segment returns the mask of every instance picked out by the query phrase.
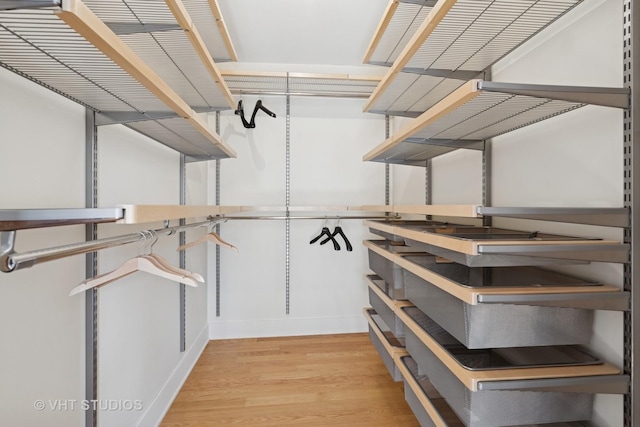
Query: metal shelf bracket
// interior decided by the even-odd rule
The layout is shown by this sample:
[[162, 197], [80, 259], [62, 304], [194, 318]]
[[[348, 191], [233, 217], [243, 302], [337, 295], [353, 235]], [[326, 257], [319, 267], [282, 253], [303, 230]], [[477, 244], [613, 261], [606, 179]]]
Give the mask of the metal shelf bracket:
[[567, 86], [536, 85], [530, 84], [518, 84], [498, 82], [478, 81], [478, 90], [489, 92], [493, 92], [527, 96], [572, 102], [603, 106], [621, 108], [625, 109], [630, 107], [630, 89], [626, 88], [577, 87]]
[[0, 260], [3, 260], [11, 254], [14, 253], [15, 241], [16, 235], [16, 231], [0, 231]]
[[167, 31], [182, 30], [179, 24], [151, 23], [142, 24], [144, 23], [122, 22], [104, 22], [116, 35], [122, 35], [142, 33], [146, 33]]
[[9, 10], [28, 9], [61, 6], [61, 0], [6, 0], [0, 3], [0, 10]]

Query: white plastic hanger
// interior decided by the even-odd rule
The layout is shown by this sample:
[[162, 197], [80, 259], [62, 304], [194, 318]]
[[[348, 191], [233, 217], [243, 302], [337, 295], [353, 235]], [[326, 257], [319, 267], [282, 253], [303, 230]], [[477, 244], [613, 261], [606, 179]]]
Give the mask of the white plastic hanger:
[[151, 230], [152, 231], [144, 231], [141, 233], [151, 235], [153, 239], [150, 245], [149, 249], [149, 253], [142, 256], [149, 258], [153, 262], [155, 261], [161, 269], [164, 269], [168, 272], [172, 272], [176, 274], [191, 278], [197, 282], [202, 284], [206, 283], [204, 279], [200, 274], [191, 272], [181, 268], [175, 266], [170, 263], [164, 258], [152, 252], [151, 249], [157, 240], [157, 236], [156, 232]]
[[194, 241], [181, 246], [177, 248], [177, 252], [206, 242], [211, 242], [217, 245], [227, 248], [236, 252], [237, 253], [239, 252], [238, 248], [231, 244], [225, 241], [216, 233], [212, 231], [213, 224], [211, 224], [208, 229], [208, 233], [204, 235], [198, 239]]
[[[182, 269], [172, 266], [160, 256], [149, 254], [137, 256], [128, 260], [115, 270], [110, 272], [84, 281], [79, 285], [72, 289], [69, 295], [71, 296], [99, 286], [105, 285], [139, 271], [145, 272], [193, 287], [197, 287], [199, 283], [204, 283], [202, 276], [194, 274]], [[148, 237], [147, 233], [143, 232], [144, 239], [143, 246], [147, 243]]]

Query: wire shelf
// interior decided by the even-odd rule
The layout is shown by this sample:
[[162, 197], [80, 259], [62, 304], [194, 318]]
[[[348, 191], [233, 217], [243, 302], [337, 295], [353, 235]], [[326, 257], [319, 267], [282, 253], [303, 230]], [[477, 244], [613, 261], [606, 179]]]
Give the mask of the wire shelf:
[[186, 156], [188, 161], [200, 161], [220, 159], [229, 157], [226, 153], [216, 146], [212, 146], [212, 142], [185, 120], [181, 118], [169, 118], [163, 119], [133, 122], [126, 124], [126, 126], [178, 151]]
[[[445, 83], [440, 79], [419, 78], [415, 76], [406, 76], [406, 70], [446, 70], [452, 72], [462, 71], [480, 73], [486, 69], [579, 4], [583, 0], [524, 0], [520, 1], [506, 0], [440, 0], [434, 9], [451, 7], [440, 21], [435, 17], [429, 17], [417, 31], [412, 20], [404, 17], [404, 27], [414, 32], [412, 41], [395, 60], [392, 69], [382, 81], [378, 89], [365, 108], [369, 110], [383, 111], [423, 112], [441, 99], [440, 93], [448, 94], [464, 83], [464, 78]], [[413, 94], [413, 102], [402, 100], [407, 93]]]
[[[0, 11], [0, 65], [95, 111], [112, 114], [158, 112], [176, 113], [185, 119], [174, 120], [169, 127], [162, 121], [143, 123], [130, 123], [129, 127], [189, 156], [212, 158], [230, 157], [232, 150], [221, 150], [218, 137], [197, 121], [191, 108], [201, 111], [230, 107], [231, 94], [224, 94], [217, 82], [223, 79], [214, 79], [165, 2], [133, 1], [105, 2], [87, 0], [86, 5], [92, 7], [91, 11], [117, 31], [128, 30], [113, 39], [125, 43], [135, 59], [158, 74], [161, 87], [166, 87], [173, 95], [148, 88], [129, 70], [115, 62], [82, 35], [55, 14], [61, 10], [56, 7]], [[215, 26], [213, 15], [209, 12], [211, 24]], [[159, 30], [146, 33], [151, 27]], [[113, 36], [106, 29], [102, 34]], [[174, 125], [181, 120], [185, 123]]]
[[[173, 30], [124, 34], [118, 36], [173, 89], [182, 98], [192, 107], [210, 107], [217, 108], [229, 106], [216, 83], [194, 49], [185, 32], [177, 25], [176, 18], [165, 2], [161, 1], [135, 0], [104, 1], [100, 0], [84, 0], [85, 4], [105, 23], [130, 23], [146, 25], [157, 24], [172, 24], [176, 26]], [[214, 18], [209, 8], [209, 13], [201, 13], [199, 17], [204, 27], [217, 28]]]
[[417, 30], [427, 17], [433, 6], [435, 0], [425, 1], [426, 5], [422, 5], [407, 3], [399, 3], [395, 9], [388, 10], [388, 14], [382, 18], [382, 23], [388, 22], [385, 26], [380, 29], [384, 31], [381, 35], [375, 35], [371, 43], [370, 51], [367, 55], [365, 62], [377, 65], [391, 65], [398, 57], [402, 50], [408, 43]]
[[629, 93], [628, 89], [575, 87], [497, 83], [472, 80], [411, 122], [393, 136], [365, 155], [364, 160], [424, 166], [427, 159], [461, 148], [484, 149], [480, 142], [489, 139], [589, 104], [621, 108], [629, 108]]
[[271, 95], [286, 94], [305, 96], [323, 96], [334, 97], [367, 98], [380, 80], [362, 77], [346, 75], [298, 74], [287, 75], [287, 73], [243, 74], [236, 74], [229, 72], [224, 74], [226, 81], [233, 94]]
[[182, 0], [184, 5], [192, 19], [194, 24], [198, 29], [209, 51], [216, 62], [222, 62], [235, 61], [236, 57], [229, 39], [225, 41], [225, 37], [230, 35], [222, 33], [227, 29], [221, 29], [222, 16], [216, 16], [217, 10], [212, 14], [212, 8], [218, 3], [213, 0], [206, 1], [198, 0]]

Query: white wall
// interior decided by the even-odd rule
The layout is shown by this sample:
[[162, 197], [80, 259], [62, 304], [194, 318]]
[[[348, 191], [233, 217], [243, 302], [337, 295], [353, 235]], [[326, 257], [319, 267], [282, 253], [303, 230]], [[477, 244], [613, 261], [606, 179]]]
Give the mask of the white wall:
[[[100, 411], [98, 421], [104, 425], [135, 425], [144, 416], [144, 425], [153, 425], [149, 422], [166, 408], [166, 398], [163, 393], [173, 393], [172, 384], [166, 384], [181, 361], [179, 319], [179, 284], [142, 273], [136, 273], [100, 289], [98, 314], [99, 370], [98, 394], [101, 400], [142, 400], [146, 412], [124, 411]], [[112, 206], [129, 203], [150, 204], [179, 204], [179, 156], [176, 152], [158, 144], [122, 126], [108, 126], [99, 129], [99, 206]], [[99, 254], [99, 274], [113, 270], [129, 258], [138, 254], [139, 245], [135, 244], [108, 250]], [[162, 256], [174, 265], [178, 265], [178, 238], [174, 237], [160, 239], [153, 247], [153, 252]], [[104, 225], [99, 227], [99, 238], [151, 228], [163, 228], [161, 223], [134, 226]], [[205, 323], [201, 322], [199, 333]]]
[[[7, 274], [0, 272], [0, 336], [3, 342], [0, 357], [0, 424], [20, 427], [81, 425], [84, 415], [76, 411], [53, 411], [49, 406], [43, 411], [34, 410], [34, 402], [39, 399], [47, 403], [49, 399], [84, 399], [84, 300], [67, 298], [68, 290], [84, 279], [84, 257], [74, 257]], [[84, 207], [84, 109], [20, 77], [0, 68], [0, 172], [4, 183], [0, 205], [0, 209]], [[84, 226], [67, 226], [44, 230], [23, 231], [17, 234], [16, 251], [25, 251], [57, 244], [73, 243], [84, 239]]]
[[[215, 318], [215, 294], [210, 286], [209, 313], [211, 338], [295, 335], [363, 331], [367, 328], [360, 310], [367, 304], [366, 287], [361, 276], [367, 271], [366, 253], [361, 244], [366, 235], [361, 220], [344, 220], [340, 223], [353, 246], [354, 252], [336, 251], [329, 245], [309, 245], [310, 241], [323, 225], [323, 220], [292, 220], [291, 225], [290, 314], [286, 316], [285, 225], [284, 221], [231, 221], [222, 225], [222, 237], [238, 247], [239, 254], [223, 250], [221, 262], [221, 317]], [[373, 141], [384, 139], [384, 121], [383, 117], [361, 113], [363, 100], [291, 97], [291, 206], [383, 204], [384, 200], [384, 165], [361, 162], [361, 157]], [[243, 128], [238, 117], [228, 112], [222, 115], [221, 134], [238, 153], [238, 159], [223, 161], [221, 168], [221, 204], [226, 205], [267, 205], [284, 206], [286, 198], [285, 189], [286, 104], [284, 97], [264, 97], [264, 105], [278, 115], [275, 119], [261, 113], [256, 117], [256, 129], [248, 130]], [[257, 98], [244, 96], [245, 109], [252, 110]], [[210, 264], [209, 286], [214, 284], [213, 269]], [[210, 192], [210, 203], [214, 201], [214, 193]], [[332, 231], [335, 224], [332, 220], [329, 225]]]
[[[84, 414], [79, 405], [53, 408], [57, 400], [79, 402], [85, 398], [84, 357], [84, 295], [68, 297], [68, 292], [85, 278], [84, 256], [74, 256], [8, 274], [0, 274], [0, 335], [4, 341], [0, 356], [0, 424], [18, 427], [43, 426], [84, 426]], [[206, 286], [187, 289], [186, 352], [180, 353], [179, 326], [179, 284], [143, 273], [134, 274], [98, 290], [98, 397], [105, 405], [110, 401], [141, 401], [142, 410], [112, 410], [113, 406], [99, 411], [99, 425], [153, 426], [159, 422], [208, 339]], [[84, 169], [85, 109], [6, 70], [0, 68], [0, 133], [0, 166], [5, 182], [0, 209], [84, 207]], [[179, 154], [122, 126], [99, 127], [98, 196], [100, 207], [113, 207], [119, 204], [177, 204], [179, 200]], [[17, 252], [84, 241], [84, 226], [18, 231]], [[189, 164], [187, 170], [187, 204], [206, 204], [209, 169], [206, 164]], [[99, 252], [99, 273], [110, 271], [138, 252], [138, 245], [133, 244]], [[193, 247], [187, 253], [187, 267], [206, 276], [207, 247]], [[131, 226], [106, 224], [99, 226], [99, 238], [150, 228], [161, 228], [162, 224]], [[159, 239], [153, 250], [178, 265], [177, 237]], [[47, 407], [42, 411], [34, 410], [34, 401], [43, 399]], [[196, 239], [204, 230], [188, 232], [188, 239]]]
[[[589, 106], [493, 139], [493, 206], [618, 207], [623, 206], [622, 111]], [[585, 2], [495, 66], [493, 72], [493, 80], [526, 83], [622, 87], [622, 6], [620, 1], [586, 0]], [[480, 152], [461, 150], [433, 159], [433, 204], [482, 203], [482, 156]], [[622, 314], [618, 312], [597, 311], [591, 350], [603, 359], [620, 367], [622, 363]], [[526, 230], [534, 230], [621, 240], [621, 230], [600, 227], [578, 226], [569, 224], [495, 219], [493, 225]], [[622, 266], [614, 264], [594, 263], [587, 266], [570, 266], [556, 269], [582, 277], [622, 286]], [[597, 395], [593, 421], [596, 426], [622, 426], [622, 396]], [[406, 203], [423, 203], [424, 193], [417, 193], [424, 184], [422, 168], [407, 167], [399, 174], [395, 168], [393, 177], [407, 183], [410, 189], [400, 188], [401, 193], [416, 194], [412, 200], [394, 193], [394, 198]]]

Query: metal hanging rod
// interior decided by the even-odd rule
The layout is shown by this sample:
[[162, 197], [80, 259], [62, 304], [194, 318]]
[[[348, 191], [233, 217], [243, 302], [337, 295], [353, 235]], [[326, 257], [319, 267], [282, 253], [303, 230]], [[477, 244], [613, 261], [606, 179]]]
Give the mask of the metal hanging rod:
[[[17, 253], [10, 251], [0, 257], [0, 271], [7, 272], [11, 272], [16, 270], [30, 267], [38, 263], [54, 260], [74, 255], [83, 254], [109, 248], [140, 241], [146, 238], [141, 232], [137, 232], [125, 235], [112, 237], [91, 241], [37, 250], [21, 253]], [[151, 231], [159, 236], [169, 236], [181, 231], [193, 228], [214, 225], [218, 220], [212, 219], [207, 221], [184, 225], [153, 230]]]
[[[145, 239], [144, 234], [140, 232], [90, 241], [19, 253], [13, 251], [16, 233], [12, 232], [2, 233], [2, 242], [0, 254], [0, 271], [9, 272], [30, 267], [36, 264], [75, 255], [83, 254], [127, 244], [138, 242]], [[222, 216], [210, 217], [207, 221], [153, 230], [149, 230], [159, 236], [169, 236], [188, 229], [213, 225], [218, 222], [230, 220], [313, 220], [332, 219], [341, 220], [356, 219], [361, 220], [372, 219], [399, 218], [395, 216], [341, 216], [337, 215], [327, 216], [264, 216]]]
[[338, 216], [340, 215], [324, 216], [272, 216], [268, 215], [260, 216], [225, 216], [216, 217], [222, 221], [227, 220], [289, 220], [287, 219], [296, 220], [318, 220], [329, 219], [344, 220], [353, 219], [364, 220], [387, 219], [398, 219], [401, 217], [392, 215], [366, 216]]

